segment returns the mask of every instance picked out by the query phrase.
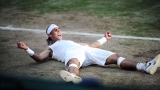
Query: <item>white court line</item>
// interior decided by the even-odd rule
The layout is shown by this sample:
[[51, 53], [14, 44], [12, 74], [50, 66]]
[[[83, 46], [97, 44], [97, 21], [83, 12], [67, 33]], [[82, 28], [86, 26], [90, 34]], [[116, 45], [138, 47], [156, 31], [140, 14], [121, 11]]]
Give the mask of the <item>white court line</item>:
[[[4, 27], [0, 26], [0, 29], [7, 30], [23, 31], [28, 31], [38, 33], [45, 33], [45, 30], [35, 29], [21, 28], [15, 28], [8, 26], [9, 27]], [[146, 40], [151, 40], [160, 41], [160, 38], [154, 38], [146, 37], [142, 37], [128, 36], [114, 35], [113, 36], [113, 37], [118, 38], [132, 39]], [[62, 31], [63, 34], [72, 34], [76, 35], [74, 34], [79, 35], [93, 36], [95, 37], [96, 36], [102, 36], [105, 34], [94, 34], [88, 33], [74, 32], [66, 31]]]

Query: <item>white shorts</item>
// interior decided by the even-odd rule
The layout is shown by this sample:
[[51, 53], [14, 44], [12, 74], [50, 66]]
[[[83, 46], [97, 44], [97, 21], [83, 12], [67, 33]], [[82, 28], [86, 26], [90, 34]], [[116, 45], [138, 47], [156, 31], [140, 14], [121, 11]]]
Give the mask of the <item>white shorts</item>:
[[82, 48], [74, 50], [67, 52], [66, 56], [65, 65], [66, 70], [68, 67], [67, 68], [67, 63], [70, 59], [75, 58], [77, 58], [80, 63], [80, 67], [83, 67], [88, 66], [94, 64], [100, 65], [101, 66], [105, 66], [106, 59], [110, 56], [114, 54], [115, 54], [115, 53], [105, 50], [97, 48], [92, 48], [88, 46], [83, 46]]
[[80, 67], [81, 67], [83, 63], [86, 59], [85, 51], [83, 47], [81, 48], [80, 48], [69, 51], [66, 52], [65, 64], [65, 68], [68, 69], [67, 62], [68, 64], [68, 61], [74, 58], [77, 58], [80, 63]]

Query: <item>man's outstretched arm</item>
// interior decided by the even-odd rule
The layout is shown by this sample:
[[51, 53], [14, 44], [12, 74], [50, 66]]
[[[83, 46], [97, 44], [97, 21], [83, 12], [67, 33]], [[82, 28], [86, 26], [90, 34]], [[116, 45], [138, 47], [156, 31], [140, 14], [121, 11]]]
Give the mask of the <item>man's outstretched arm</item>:
[[26, 45], [24, 42], [17, 42], [18, 49], [19, 48], [25, 50], [29, 55], [31, 58], [38, 62], [39, 62], [46, 59], [47, 58], [48, 58], [51, 51], [52, 50], [48, 47], [42, 52], [38, 55], [32, 50], [28, 47]]
[[106, 41], [111, 39], [112, 37], [112, 36], [111, 32], [105, 32], [104, 37], [103, 37], [100, 39], [88, 45], [89, 46], [94, 48], [98, 48], [99, 47], [106, 42]]

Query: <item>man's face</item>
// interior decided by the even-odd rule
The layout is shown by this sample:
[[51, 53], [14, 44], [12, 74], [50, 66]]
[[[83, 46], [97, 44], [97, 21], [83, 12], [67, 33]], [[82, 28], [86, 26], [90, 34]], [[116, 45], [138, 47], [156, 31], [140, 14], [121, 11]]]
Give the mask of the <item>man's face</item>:
[[49, 38], [50, 36], [53, 41], [61, 40], [62, 39], [62, 35], [61, 31], [59, 27], [57, 27], [53, 29], [49, 35]]

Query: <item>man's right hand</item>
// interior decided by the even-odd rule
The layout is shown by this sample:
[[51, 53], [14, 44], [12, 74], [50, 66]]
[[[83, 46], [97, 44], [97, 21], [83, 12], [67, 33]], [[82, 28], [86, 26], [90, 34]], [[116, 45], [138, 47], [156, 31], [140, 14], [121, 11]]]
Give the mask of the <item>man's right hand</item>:
[[24, 42], [17, 42], [17, 47], [21, 49], [27, 50], [28, 48]]

